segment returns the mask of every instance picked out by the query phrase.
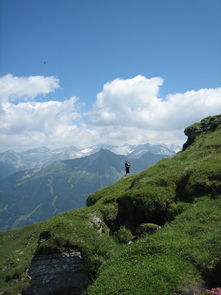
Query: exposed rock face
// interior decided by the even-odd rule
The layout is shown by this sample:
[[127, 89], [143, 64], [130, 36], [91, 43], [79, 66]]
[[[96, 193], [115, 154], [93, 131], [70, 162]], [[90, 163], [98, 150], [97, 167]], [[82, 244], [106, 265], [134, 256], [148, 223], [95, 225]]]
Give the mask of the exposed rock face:
[[196, 137], [202, 134], [203, 134], [214, 131], [219, 128], [221, 127], [221, 115], [219, 115], [212, 117], [208, 117], [202, 120], [201, 121], [201, 122], [188, 127], [184, 130], [184, 134], [188, 137], [187, 141], [183, 146], [183, 150], [184, 150], [193, 143]]
[[82, 262], [81, 253], [70, 250], [66, 252], [48, 253], [41, 253], [36, 255], [33, 259], [29, 269], [28, 274], [31, 280], [30, 285], [27, 290], [22, 294], [27, 295], [78, 295], [82, 294], [83, 290], [88, 286], [89, 282], [87, 273]]
[[101, 219], [101, 218], [95, 215], [92, 215], [91, 218], [91, 223], [94, 228], [97, 229], [98, 232], [101, 233], [109, 232], [109, 229], [108, 228]]

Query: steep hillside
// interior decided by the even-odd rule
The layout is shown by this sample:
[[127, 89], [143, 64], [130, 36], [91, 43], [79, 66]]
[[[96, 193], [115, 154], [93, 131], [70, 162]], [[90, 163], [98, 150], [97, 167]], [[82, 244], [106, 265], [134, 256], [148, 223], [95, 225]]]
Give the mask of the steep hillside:
[[[23, 290], [24, 295], [40, 294], [45, 295], [85, 294], [90, 295], [116, 295], [120, 294], [129, 295], [179, 295], [191, 294], [206, 287], [210, 288], [221, 286], [221, 158], [221, 116], [209, 118], [191, 127], [194, 133], [196, 128], [202, 131], [197, 133], [183, 152], [179, 153], [171, 159], [163, 159], [150, 168], [136, 175], [121, 180], [109, 187], [92, 194], [87, 200], [88, 208], [75, 210], [58, 216], [44, 222], [17, 230], [1, 233], [0, 266], [2, 270], [1, 277], [1, 286], [2, 294], [17, 294]], [[203, 128], [206, 122], [208, 128]]]
[[[124, 175], [124, 166], [125, 156], [117, 155], [105, 149], [86, 157], [71, 160], [57, 161], [47, 166], [36, 172], [35, 169], [18, 172], [1, 181], [0, 182], [0, 230], [5, 230], [12, 229], [47, 219], [63, 212], [76, 208], [85, 207], [85, 201], [88, 194], [112, 184]], [[164, 156], [150, 153], [144, 153], [139, 159], [132, 159], [132, 172], [135, 173], [140, 171], [156, 162]]]

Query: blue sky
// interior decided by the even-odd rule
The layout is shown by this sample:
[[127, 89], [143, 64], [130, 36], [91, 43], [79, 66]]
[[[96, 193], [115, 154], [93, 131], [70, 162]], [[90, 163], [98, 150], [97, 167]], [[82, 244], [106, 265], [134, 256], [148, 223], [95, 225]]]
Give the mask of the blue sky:
[[[48, 92], [43, 97], [41, 89], [35, 97], [35, 101], [51, 101], [56, 100], [62, 102], [74, 96], [78, 97], [78, 113], [81, 101], [84, 105], [84, 112], [101, 114], [93, 108], [97, 108], [97, 94], [102, 91], [105, 84], [119, 78], [122, 82], [140, 75], [149, 79], [159, 76], [165, 80], [158, 87], [157, 96], [166, 100], [167, 95], [183, 94], [191, 90], [198, 91], [202, 89], [216, 89], [220, 87], [221, 73], [221, 0], [113, 0], [109, 1], [101, 0], [18, 0], [0, 0], [0, 39], [1, 43], [0, 54], [0, 77], [10, 74], [14, 77], [28, 77], [32, 76], [53, 77], [59, 79], [59, 86]], [[85, 114], [81, 113], [78, 118], [77, 126], [84, 124]], [[220, 95], [216, 99], [216, 109], [220, 112]], [[16, 146], [15, 140], [2, 149]], [[10, 142], [9, 135], [6, 139], [3, 135], [4, 139]], [[12, 130], [7, 130], [8, 134], [12, 134]], [[27, 143], [24, 148], [32, 145]], [[109, 105], [105, 110], [111, 110]]]

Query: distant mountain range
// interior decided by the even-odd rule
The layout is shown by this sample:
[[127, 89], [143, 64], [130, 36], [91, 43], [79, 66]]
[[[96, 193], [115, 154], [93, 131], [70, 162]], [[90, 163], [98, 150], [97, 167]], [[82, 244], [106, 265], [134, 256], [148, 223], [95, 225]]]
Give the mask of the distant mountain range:
[[[154, 146], [144, 145], [133, 149], [126, 155], [118, 155], [106, 149], [100, 149], [100, 151], [90, 154], [93, 149], [87, 150], [90, 155], [79, 158], [64, 160], [59, 160], [59, 158], [71, 156], [71, 149], [64, 149], [56, 153], [44, 148], [25, 152], [20, 154], [11, 152], [4, 153], [5, 159], [10, 159], [13, 167], [20, 169], [29, 163], [32, 169], [17, 172], [0, 181], [0, 230], [6, 230], [15, 228], [47, 219], [62, 212], [85, 206], [85, 201], [88, 195], [97, 190], [112, 184], [124, 176], [124, 162], [126, 158], [132, 162], [132, 173], [136, 173], [152, 165], [162, 158], [169, 157], [171, 154], [155, 154], [147, 149], [152, 148]], [[166, 147], [158, 147], [158, 151], [167, 151]], [[51, 161], [56, 158], [58, 159], [47, 165], [45, 164]], [[41, 164], [44, 167], [40, 168]]]
[[161, 155], [166, 156], [171, 156], [181, 149], [178, 145], [167, 145], [161, 144], [159, 145], [143, 144], [141, 145], [127, 145], [117, 146], [103, 145], [93, 146], [82, 149], [73, 146], [69, 147], [65, 147], [57, 149], [51, 150], [45, 147], [36, 148], [22, 152], [17, 152], [10, 150], [0, 153], [0, 179], [6, 178], [7, 176], [11, 175], [16, 172], [31, 169], [39, 170], [43, 167], [55, 161], [60, 160], [73, 159], [91, 155], [92, 154], [99, 151], [102, 148], [107, 149], [111, 151], [116, 154], [122, 154], [120, 155], [130, 156], [130, 158], [137, 158], [141, 157], [144, 153], [149, 152], [153, 154]]

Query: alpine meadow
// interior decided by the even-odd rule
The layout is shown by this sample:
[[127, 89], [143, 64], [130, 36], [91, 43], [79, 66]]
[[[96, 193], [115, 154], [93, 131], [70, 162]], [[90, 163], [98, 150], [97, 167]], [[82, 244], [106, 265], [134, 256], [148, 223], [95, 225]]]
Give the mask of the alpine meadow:
[[121, 179], [114, 184], [90, 195], [87, 200], [87, 207], [63, 213], [48, 220], [18, 229], [0, 233], [1, 245], [0, 252], [1, 274], [0, 281], [1, 295], [15, 295], [19, 294], [28, 295], [36, 294], [43, 295], [69, 295], [74, 294], [99, 295], [171, 295], [204, 294], [206, 288], [211, 290], [221, 286], [221, 142], [221, 115], [208, 117], [186, 128], [184, 133], [189, 137], [182, 150], [171, 158], [162, 159], [148, 169], [134, 175]]

